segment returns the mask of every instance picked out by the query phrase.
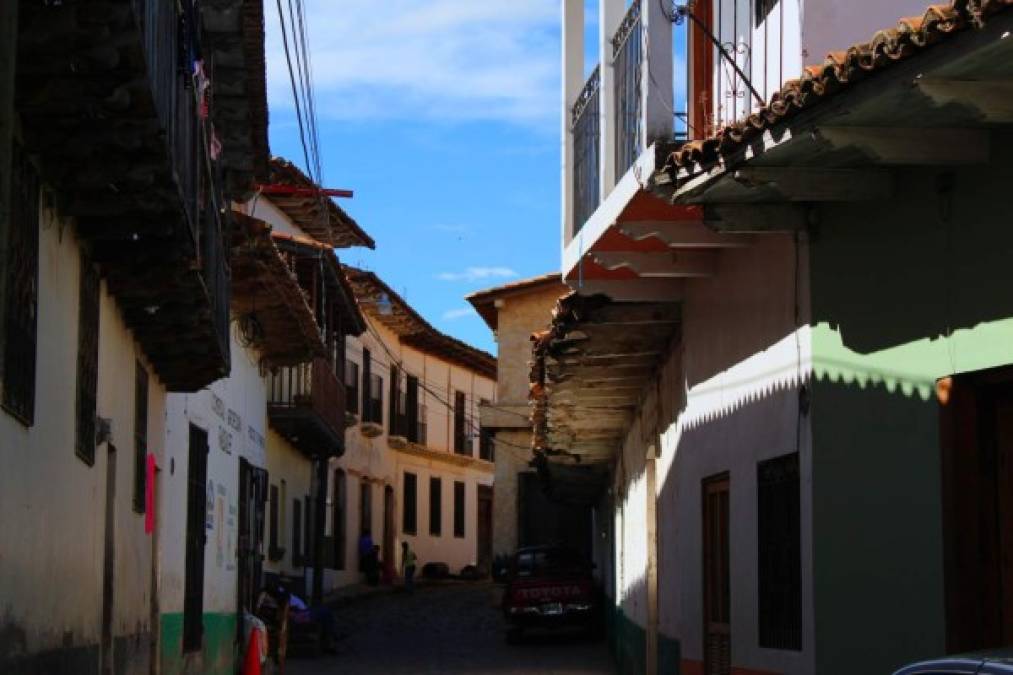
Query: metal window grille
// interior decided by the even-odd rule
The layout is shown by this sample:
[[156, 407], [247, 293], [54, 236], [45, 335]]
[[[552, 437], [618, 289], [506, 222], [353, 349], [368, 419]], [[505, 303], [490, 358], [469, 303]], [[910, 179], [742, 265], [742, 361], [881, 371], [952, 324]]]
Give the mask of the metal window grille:
[[406, 534], [414, 535], [417, 531], [417, 477], [414, 473], [405, 472], [404, 476], [403, 497], [403, 516], [402, 531]]
[[207, 505], [207, 462], [208, 448], [207, 433], [198, 427], [190, 426], [187, 489], [187, 517], [184, 590], [183, 652], [197, 651], [201, 649], [203, 633], [203, 603]]
[[403, 410], [401, 406], [401, 371], [397, 365], [390, 365], [390, 393], [388, 403], [389, 407], [388, 414], [388, 430], [390, 435], [404, 435], [402, 426], [403, 414]]
[[347, 359], [345, 371], [346, 403], [346, 410], [351, 413], [355, 414], [359, 414], [359, 364]]
[[135, 365], [135, 399], [134, 432], [135, 450], [133, 506], [135, 511], [139, 513], [145, 513], [146, 482], [147, 434], [148, 402], [148, 375], [143, 365], [138, 361]]
[[311, 496], [304, 496], [303, 523], [304, 532], [302, 557], [303, 555], [304, 564], [310, 565], [313, 559], [313, 543], [315, 538], [313, 518], [314, 511]]
[[798, 454], [793, 453], [759, 463], [757, 472], [758, 488], [758, 518], [759, 642], [761, 647], [801, 651], [801, 552], [800, 529], [800, 488]]
[[418, 422], [417, 442], [423, 445], [427, 445], [427, 432], [428, 426], [427, 422], [428, 416], [427, 406], [423, 405], [419, 405]]
[[302, 531], [303, 527], [302, 520], [302, 501], [297, 497], [292, 500], [293, 511], [292, 516], [292, 564], [298, 566], [303, 564], [302, 548], [303, 544], [302, 537]]
[[363, 421], [374, 422], [381, 425], [383, 421], [383, 378], [379, 375], [373, 373], [370, 377], [369, 395], [366, 408], [363, 412]]
[[619, 178], [631, 167], [639, 155], [642, 142], [642, 127], [640, 123], [642, 104], [641, 83], [642, 45], [641, 36], [642, 26], [639, 0], [635, 0], [629, 8], [612, 40], [615, 83], [614, 99], [616, 123], [615, 129], [616, 167], [616, 174]]
[[442, 527], [442, 483], [440, 478], [435, 477], [431, 477], [429, 489], [429, 531], [432, 536], [440, 536]]
[[5, 298], [3, 388], [2, 404], [4, 409], [24, 424], [30, 426], [34, 423], [37, 335], [39, 238], [39, 181], [37, 175], [18, 144], [14, 143], [12, 147], [7, 274]]
[[89, 465], [93, 464], [95, 455], [99, 335], [99, 314], [100, 282], [97, 270], [88, 258], [82, 253], [79, 295], [79, 306], [76, 411], [77, 416], [76, 429], [76, 454]]
[[471, 453], [467, 442], [466, 425], [465, 396], [464, 392], [455, 391], [454, 400], [454, 450], [455, 454], [470, 455]]
[[465, 483], [458, 481], [454, 481], [454, 536], [462, 539], [465, 535]]
[[573, 228], [575, 233], [580, 230], [598, 206], [600, 198], [599, 176], [600, 172], [600, 130], [599, 107], [600, 72], [597, 66], [587, 81], [571, 111], [571, 132], [573, 136], [574, 169], [573, 174]]
[[405, 426], [405, 430], [408, 440], [412, 442], [419, 442], [420, 417], [419, 412], [419, 382], [416, 376], [409, 375], [406, 380], [406, 390], [404, 395], [403, 410]]
[[346, 563], [347, 535], [346, 527], [347, 509], [347, 495], [346, 476], [344, 470], [337, 469], [334, 473], [333, 523], [334, 553], [335, 570], [344, 570]]
[[362, 417], [363, 421], [370, 421], [369, 414], [369, 404], [371, 380], [371, 355], [369, 350], [364, 348], [362, 354], [362, 404]]

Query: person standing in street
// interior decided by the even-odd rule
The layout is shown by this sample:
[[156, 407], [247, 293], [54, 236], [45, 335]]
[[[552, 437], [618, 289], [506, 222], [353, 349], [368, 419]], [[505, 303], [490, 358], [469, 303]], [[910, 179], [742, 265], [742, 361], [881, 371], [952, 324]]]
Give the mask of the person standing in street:
[[412, 593], [414, 589], [414, 577], [417, 561], [415, 553], [411, 549], [407, 541], [402, 541], [402, 547], [401, 570], [404, 580], [405, 588], [408, 593]]

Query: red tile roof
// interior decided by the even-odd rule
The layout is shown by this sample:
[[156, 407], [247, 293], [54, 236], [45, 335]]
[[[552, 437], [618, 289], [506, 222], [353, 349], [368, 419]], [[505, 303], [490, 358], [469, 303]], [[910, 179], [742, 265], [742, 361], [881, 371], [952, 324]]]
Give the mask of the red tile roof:
[[952, 35], [971, 28], [980, 28], [994, 15], [1013, 7], [1013, 0], [950, 0], [949, 3], [929, 5], [923, 15], [901, 19], [896, 27], [879, 31], [868, 42], [855, 44], [845, 50], [830, 52], [822, 64], [807, 67], [799, 78], [785, 82], [779, 91], [774, 93], [767, 104], [749, 115], [720, 129], [710, 137], [682, 144], [669, 155], [663, 169], [670, 172], [680, 169], [706, 168], [718, 162], [721, 157], [733, 154], [765, 131], [816, 105], [857, 82], [889, 68], [893, 64], [911, 58]]

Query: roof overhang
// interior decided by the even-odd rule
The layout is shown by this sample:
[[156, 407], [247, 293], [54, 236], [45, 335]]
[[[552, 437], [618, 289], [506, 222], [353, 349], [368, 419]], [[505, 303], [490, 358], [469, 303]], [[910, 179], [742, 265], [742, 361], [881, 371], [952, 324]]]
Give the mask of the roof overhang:
[[534, 429], [533, 444], [535, 452], [557, 462], [588, 464], [609, 463], [620, 446], [644, 391], [680, 334], [681, 308], [677, 302], [615, 302], [602, 295], [588, 296], [573, 293], [559, 301], [549, 330], [532, 336], [534, 363], [531, 375], [532, 420]]
[[956, 167], [989, 163], [995, 130], [1013, 124], [1013, 13], [1011, 0], [985, 0], [976, 24], [960, 5], [975, 4], [964, 1], [932, 8], [920, 22], [905, 20], [896, 30], [880, 32], [871, 42], [828, 57], [823, 66], [810, 68], [803, 78], [787, 83], [772, 104], [709, 140], [659, 148], [658, 170], [650, 177], [649, 190], [674, 204], [701, 206], [705, 223], [716, 231], [737, 232], [802, 229], [809, 223], [811, 204], [890, 199], [897, 171], [912, 167]]
[[374, 273], [345, 265], [344, 269], [359, 306], [365, 314], [395, 334], [402, 343], [466, 368], [482, 376], [495, 380], [497, 375], [497, 360], [492, 355], [437, 330], [411, 307], [404, 299]]
[[251, 345], [259, 351], [264, 365], [269, 367], [294, 365], [325, 354], [325, 348], [312, 312], [298, 283], [271, 237], [271, 228], [267, 223], [234, 211], [237, 227], [232, 239], [231, 273], [232, 295], [231, 306], [242, 330], [250, 332]]

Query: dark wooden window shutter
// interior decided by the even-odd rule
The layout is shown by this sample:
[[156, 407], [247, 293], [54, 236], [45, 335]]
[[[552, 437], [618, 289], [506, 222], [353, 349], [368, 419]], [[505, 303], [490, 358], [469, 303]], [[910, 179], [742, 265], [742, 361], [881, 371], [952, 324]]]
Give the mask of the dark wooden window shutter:
[[86, 255], [82, 254], [80, 275], [78, 329], [77, 389], [76, 408], [77, 419], [76, 428], [76, 454], [89, 465], [93, 464], [95, 456], [98, 370], [100, 294], [100, 281], [98, 272]]
[[465, 489], [465, 483], [458, 481], [454, 481], [454, 536], [460, 538], [465, 537], [465, 510], [466, 506]]

